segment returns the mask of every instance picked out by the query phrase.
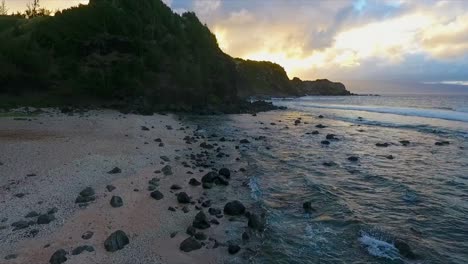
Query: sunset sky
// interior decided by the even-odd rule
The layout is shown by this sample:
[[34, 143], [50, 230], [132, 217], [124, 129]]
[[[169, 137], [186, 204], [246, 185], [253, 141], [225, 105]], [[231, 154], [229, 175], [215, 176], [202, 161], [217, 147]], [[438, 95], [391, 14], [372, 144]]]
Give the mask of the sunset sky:
[[[257, 60], [268, 60], [276, 62], [284, 66], [290, 77], [298, 76], [304, 79], [326, 78], [343, 79], [406, 80], [430, 82], [468, 81], [468, 1], [402, 0], [330, 0], [324, 1], [300, 0], [163, 0], [176, 12], [195, 11], [202, 22], [206, 23], [215, 34], [222, 49], [231, 56]], [[86, 0], [42, 0], [42, 6], [53, 9], [89, 2]], [[6, 0], [10, 10], [24, 9], [28, 0]]]

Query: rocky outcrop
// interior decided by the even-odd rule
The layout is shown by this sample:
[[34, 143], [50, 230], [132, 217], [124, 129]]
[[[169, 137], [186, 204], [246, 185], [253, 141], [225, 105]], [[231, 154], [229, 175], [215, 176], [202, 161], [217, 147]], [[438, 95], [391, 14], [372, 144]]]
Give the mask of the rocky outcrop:
[[333, 95], [337, 96], [346, 95], [352, 95], [345, 87], [343, 83], [330, 81], [327, 79], [318, 79], [314, 81], [303, 81], [295, 76], [291, 81], [294, 91], [298, 91], [300, 95]]

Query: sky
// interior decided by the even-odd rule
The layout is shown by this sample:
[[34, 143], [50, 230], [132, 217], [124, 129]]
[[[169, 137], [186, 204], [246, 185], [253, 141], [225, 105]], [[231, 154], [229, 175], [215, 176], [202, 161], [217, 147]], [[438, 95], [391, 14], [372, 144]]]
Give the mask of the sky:
[[[192, 11], [214, 32], [223, 51], [234, 57], [257, 60], [267, 60], [282, 64], [291, 79], [296, 76], [305, 79], [328, 78], [338, 80], [385, 80], [416, 81], [429, 84], [438, 83], [468, 85], [468, 0], [223, 0], [162, 0], [177, 13]], [[54, 9], [88, 2], [88, 0], [41, 0], [42, 6]], [[24, 7], [29, 0], [5, 0], [12, 10]]]

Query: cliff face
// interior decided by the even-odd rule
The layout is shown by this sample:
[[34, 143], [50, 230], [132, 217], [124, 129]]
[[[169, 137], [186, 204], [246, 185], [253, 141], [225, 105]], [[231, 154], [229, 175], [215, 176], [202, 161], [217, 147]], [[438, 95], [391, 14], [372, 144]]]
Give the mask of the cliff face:
[[275, 63], [264, 61], [256, 61], [236, 59], [236, 66], [238, 77], [237, 83], [238, 87], [237, 90], [238, 96], [242, 98], [253, 97], [261, 98], [276, 97], [290, 97], [312, 95], [331, 95], [335, 96], [342, 95], [349, 95], [351, 94], [342, 83], [332, 82], [326, 79], [320, 79], [313, 81], [303, 81], [296, 77], [290, 81], [283, 67]]
[[300, 94], [304, 96], [307, 95], [328, 95], [332, 96], [351, 95], [351, 93], [345, 88], [344, 84], [337, 82], [332, 82], [326, 79], [318, 79], [314, 81], [303, 81], [296, 77], [291, 81], [293, 87], [298, 90]]

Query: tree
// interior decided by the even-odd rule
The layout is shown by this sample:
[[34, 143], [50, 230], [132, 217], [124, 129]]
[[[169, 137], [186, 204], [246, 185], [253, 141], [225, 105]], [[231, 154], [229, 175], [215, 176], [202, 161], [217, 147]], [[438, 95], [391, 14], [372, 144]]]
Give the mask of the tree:
[[8, 13], [8, 8], [6, 7], [5, 0], [2, 0], [1, 4], [0, 5], [0, 15], [7, 15]]
[[27, 10], [25, 11], [27, 19], [28, 18], [32, 18], [40, 16], [49, 16], [53, 13], [50, 10], [43, 8], [40, 7], [40, 0], [33, 0], [33, 1], [27, 4]]

